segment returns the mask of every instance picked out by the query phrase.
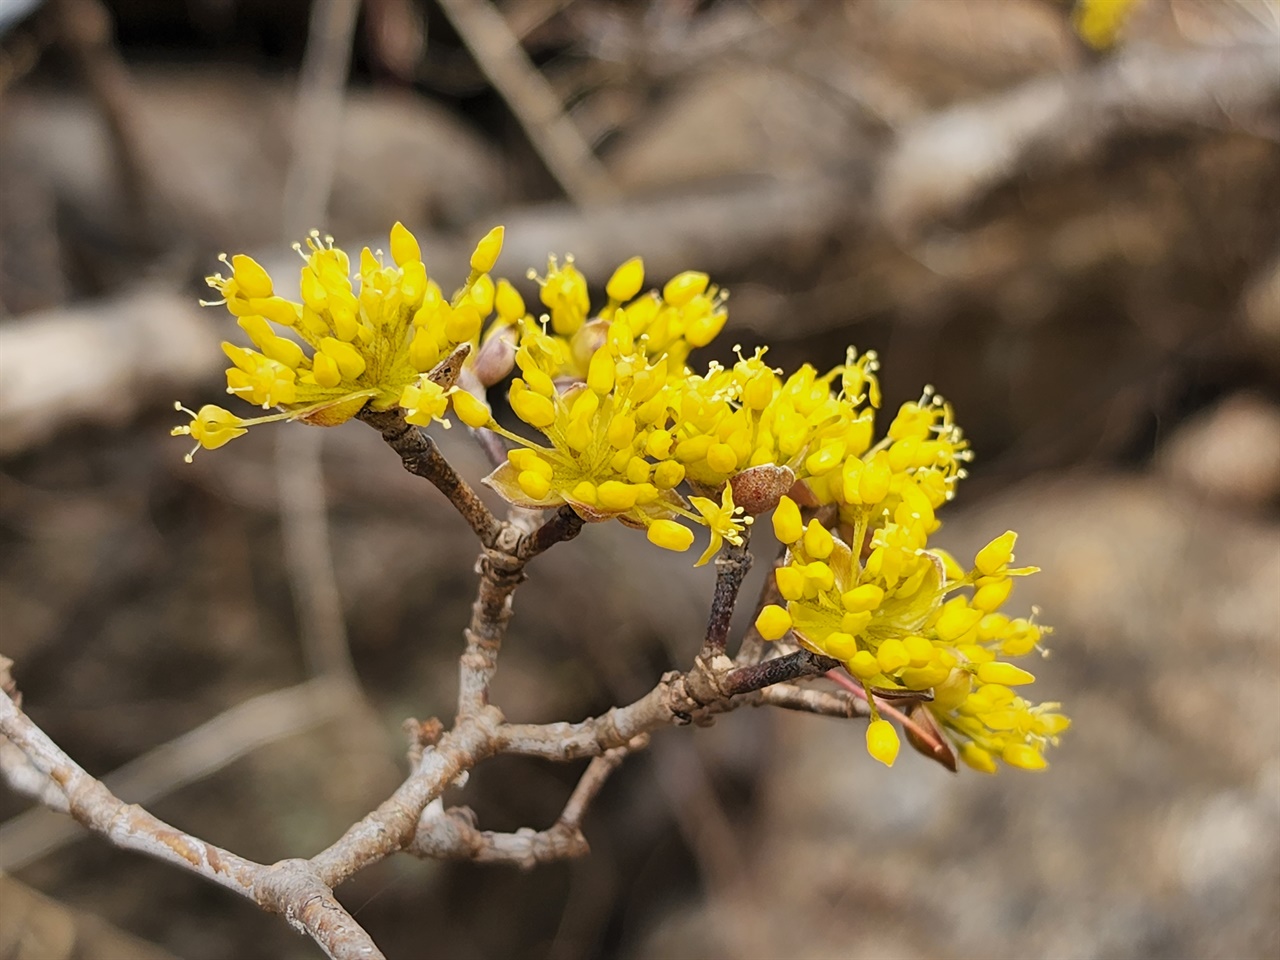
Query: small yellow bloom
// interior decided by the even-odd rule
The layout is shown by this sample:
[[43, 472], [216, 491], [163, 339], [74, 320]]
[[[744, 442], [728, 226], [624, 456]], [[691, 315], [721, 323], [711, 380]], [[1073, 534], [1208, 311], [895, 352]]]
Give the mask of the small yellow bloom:
[[741, 518], [743, 509], [734, 505], [732, 486], [726, 483], [719, 505], [709, 499], [701, 497], [690, 497], [690, 502], [701, 515], [703, 521], [710, 529], [710, 544], [694, 566], [701, 566], [708, 562], [720, 549], [724, 540], [738, 547], [743, 543], [742, 530], [753, 521], [750, 517]]
[[1017, 536], [1014, 531], [1007, 531], [982, 548], [975, 557], [975, 567], [983, 576], [993, 576], [1003, 571], [1013, 559], [1013, 550]]
[[241, 294], [249, 298], [267, 298], [272, 296], [274, 288], [268, 272], [249, 256], [238, 254], [231, 258], [233, 277]]
[[883, 602], [885, 595], [885, 589], [873, 583], [866, 583], [842, 594], [841, 603], [845, 610], [851, 613], [855, 613], [874, 610]]
[[688, 304], [692, 299], [705, 291], [709, 282], [709, 278], [707, 274], [695, 271], [686, 271], [669, 280], [663, 289], [663, 299], [669, 304], [677, 308]]
[[816, 519], [811, 520], [804, 534], [804, 540], [805, 550], [808, 555], [816, 559], [823, 560], [830, 556], [834, 548], [834, 541], [829, 531]]
[[424, 379], [417, 384], [406, 386], [402, 394], [400, 405], [407, 411], [406, 422], [421, 426], [429, 426], [432, 422], [441, 421], [446, 428], [449, 422], [442, 419], [449, 405], [449, 398], [447, 392], [434, 382]]
[[983, 584], [976, 590], [971, 604], [979, 610], [990, 612], [997, 610], [1008, 598], [1012, 590], [1013, 582], [1010, 577], [1002, 577]]
[[1029, 770], [1039, 770], [1047, 767], [1047, 763], [1041, 753], [1033, 747], [1024, 743], [1009, 743], [1004, 748], [1001, 755], [1003, 760], [1010, 765]]
[[174, 408], [192, 415], [192, 423], [175, 427], [171, 431], [172, 436], [190, 435], [198, 444], [185, 458], [190, 463], [196, 448], [215, 449], [246, 433], [245, 421], [226, 410], [215, 405], [203, 405], [199, 411], [194, 413], [178, 403]]
[[1105, 50], [1115, 45], [1138, 0], [1078, 0], [1072, 16], [1073, 24], [1079, 36], [1092, 47], [1098, 50]]
[[451, 396], [453, 410], [467, 426], [477, 429], [487, 426], [493, 418], [489, 406], [465, 390], [455, 389]]
[[982, 683], [1012, 686], [1029, 684], [1035, 681], [1034, 675], [1010, 663], [995, 661], [979, 664], [977, 668], [977, 676]]
[[525, 304], [522, 296], [509, 281], [502, 279], [497, 284], [494, 297], [494, 305], [500, 317], [510, 323], [522, 319], [526, 314]]
[[403, 268], [408, 263], [421, 260], [421, 252], [419, 244], [414, 235], [398, 220], [392, 227], [390, 233], [390, 248], [393, 259], [397, 265]]
[[993, 774], [997, 773], [997, 766], [990, 752], [971, 741], [960, 744], [960, 759], [972, 768], [982, 773]]

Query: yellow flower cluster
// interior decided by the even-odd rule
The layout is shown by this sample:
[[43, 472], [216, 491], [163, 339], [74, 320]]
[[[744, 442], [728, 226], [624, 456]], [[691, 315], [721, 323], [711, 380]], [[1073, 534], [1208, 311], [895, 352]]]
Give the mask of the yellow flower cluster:
[[[304, 260], [299, 283], [300, 303], [276, 295], [272, 278], [262, 266], [244, 254], [225, 259], [232, 275], [206, 278], [252, 343], [252, 348], [225, 342], [222, 346], [232, 365], [227, 371], [228, 392], [265, 409], [277, 408], [282, 412], [246, 420], [211, 404], [192, 414], [192, 422], [174, 429], [174, 435], [191, 435], [198, 447], [215, 448], [244, 433], [249, 425], [292, 418], [319, 425], [335, 425], [351, 418], [367, 405], [376, 410], [404, 407], [409, 422], [425, 425], [444, 416], [453, 389], [432, 381], [426, 374], [463, 345], [475, 354], [484, 320], [494, 309], [497, 293], [488, 273], [500, 252], [503, 235], [499, 226], [480, 241], [471, 260], [471, 272], [464, 286], [449, 300], [444, 297], [438, 284], [428, 277], [417, 239], [399, 222], [390, 234], [391, 265], [366, 248], [361, 252], [357, 285], [353, 282], [348, 254], [317, 234], [295, 247]], [[491, 332], [501, 332], [501, 321]]]
[[519, 344], [513, 359], [521, 374], [512, 381], [508, 396], [511, 408], [524, 424], [541, 434], [540, 443], [501, 427], [486, 411], [458, 408], [459, 415], [472, 426], [489, 428], [515, 443], [506, 462], [485, 481], [511, 503], [538, 509], [568, 504], [587, 521], [616, 519], [647, 530], [651, 542], [681, 552], [692, 544], [694, 533], [675, 518], [682, 517], [708, 526], [712, 543], [697, 563], [706, 563], [725, 541], [740, 545], [744, 526], [752, 521], [733, 501], [733, 489], [721, 480], [720, 503], [704, 495], [685, 498], [675, 491], [687, 478], [678, 432], [682, 399], [696, 379], [683, 362], [692, 349], [709, 341], [724, 323], [723, 296], [709, 288], [706, 274], [684, 273], [667, 284], [662, 294], [637, 295], [643, 283], [643, 264], [636, 258], [620, 266], [605, 288], [609, 298], [599, 317], [590, 320], [587, 284], [569, 258], [562, 267], [552, 258], [546, 278], [540, 278], [542, 302], [551, 310], [546, 326], [526, 316], [520, 323]]
[[[877, 722], [876, 697], [932, 695], [923, 705], [957, 744], [961, 759], [979, 771], [995, 772], [997, 760], [1028, 770], [1045, 767], [1043, 752], [1070, 723], [1052, 704], [1032, 705], [1012, 689], [1033, 682], [1033, 674], [999, 657], [1019, 657], [1035, 650], [1045, 629], [1026, 618], [1013, 619], [1000, 611], [1012, 588], [1012, 578], [1036, 572], [1036, 567], [1010, 569], [1016, 535], [1008, 531], [978, 552], [972, 569], [965, 571], [945, 552], [925, 550], [925, 540], [936, 523], [927, 497], [908, 492], [919, 488], [910, 472], [891, 473], [877, 500], [867, 499], [861, 509], [863, 520], [843, 527], [862, 548], [857, 552], [815, 519], [804, 525], [798, 505], [785, 496], [772, 517], [776, 536], [789, 547], [785, 564], [776, 570], [776, 586], [786, 605], [767, 604], [755, 624], [766, 641], [792, 635], [805, 648], [840, 661], [863, 686]], [[891, 765], [899, 749], [896, 731], [885, 721], [868, 729], [868, 749], [878, 759]], [[971, 587], [971, 596], [956, 592]]]
[[[971, 454], [948, 405], [930, 391], [901, 407], [878, 442], [872, 421], [880, 402], [876, 356], [849, 350], [844, 363], [824, 374], [808, 364], [787, 376], [765, 363], [766, 347], [694, 370], [689, 355], [718, 336], [726, 321], [725, 293], [691, 270], [646, 293], [643, 263], [637, 257], [622, 264], [605, 284], [606, 302], [593, 312], [588, 283], [571, 258], [550, 258], [545, 276], [534, 275], [546, 314], [536, 320], [512, 283], [489, 277], [503, 242], [501, 226], [483, 238], [472, 257], [468, 279], [449, 299], [427, 275], [416, 238], [398, 223], [390, 236], [391, 264], [365, 248], [354, 279], [346, 253], [314, 235], [303, 251], [300, 303], [281, 298], [263, 267], [244, 255], [229, 259], [231, 277], [209, 277], [253, 346], [226, 345], [228, 391], [276, 413], [246, 420], [211, 404], [189, 414], [192, 422], [173, 430], [212, 450], [258, 423], [283, 418], [330, 426], [370, 409], [403, 408], [408, 422], [425, 426], [450, 412], [473, 429], [488, 429], [510, 441], [507, 460], [484, 481], [509, 502], [531, 508], [568, 506], [588, 522], [614, 519], [645, 530], [651, 543], [682, 552], [696, 539], [688, 522], [709, 528], [709, 544], [697, 563], [707, 563], [725, 543], [740, 545], [753, 518], [773, 509], [773, 530], [788, 552], [775, 580], [784, 603], [765, 606], [755, 625], [767, 641], [792, 636], [805, 648], [839, 660], [864, 688], [874, 716], [866, 738], [873, 757], [892, 764], [900, 745], [893, 725], [879, 716], [877, 697], [919, 699], [971, 767], [994, 772], [997, 761], [1029, 770], [1045, 766], [1043, 751], [1069, 724], [1053, 703], [1034, 707], [1014, 691], [1034, 678], [1005, 659], [1036, 650], [1044, 627], [1000, 612], [1014, 581], [1035, 568], [1010, 569], [1015, 534], [1006, 533], [981, 550], [968, 571], [927, 542], [939, 525], [934, 512], [952, 496]], [[506, 397], [518, 422], [505, 427], [495, 419], [483, 392], [514, 372]]]

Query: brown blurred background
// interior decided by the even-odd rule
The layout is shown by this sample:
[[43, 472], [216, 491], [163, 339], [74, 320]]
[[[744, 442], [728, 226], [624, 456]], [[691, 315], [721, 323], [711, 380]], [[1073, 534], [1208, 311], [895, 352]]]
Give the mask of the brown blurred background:
[[[1065, 957], [1277, 957], [1280, 944], [1280, 6], [1270, 0], [1138, 0], [1113, 46], [1093, 48], [1072, 28], [1073, 4], [1047, 0], [365, 0], [356, 22], [344, 102], [299, 138], [294, 118], [311, 8], [304, 0], [0, 0], [0, 639], [32, 716], [94, 775], [105, 775], [245, 701], [307, 680], [306, 633], [327, 627], [313, 602], [299, 615], [286, 514], [306, 480], [277, 481], [278, 433], [266, 428], [184, 465], [170, 404], [217, 402], [227, 315], [194, 306], [219, 251], [246, 251], [291, 272], [285, 225], [298, 153], [332, 165], [331, 203], [319, 226], [349, 249], [381, 244], [397, 218], [419, 233], [433, 276], [460, 282], [471, 242], [501, 221], [509, 239], [497, 271], [519, 282], [551, 252], [572, 251], [595, 282], [637, 252], [657, 284], [683, 268], [705, 269], [731, 290], [730, 326], [710, 353], [768, 342], [779, 365], [839, 363], [847, 343], [880, 351], [889, 406], [932, 384], [951, 400], [979, 455], [938, 539], [962, 555], [1009, 527], [1020, 530], [1019, 559], [1045, 568], [1014, 596], [1057, 627], [1035, 691], [1076, 719], [1046, 774], [953, 775], [911, 753], [886, 771], [866, 757], [858, 724], [740, 711], [709, 729], [664, 732], [610, 782], [587, 823], [591, 857], [530, 872], [393, 858], [337, 891], [390, 957]], [[365, 698], [274, 698], [200, 741], [210, 756], [190, 770], [163, 753], [119, 773], [120, 793], [185, 829], [259, 861], [315, 853], [394, 788], [403, 772], [403, 718], [451, 714], [457, 652], [474, 580], [469, 532], [426, 484], [405, 474], [372, 432], [355, 423], [320, 433], [339, 609]], [[313, 957], [317, 951], [279, 920], [187, 874], [110, 849], [4, 792], [0, 817], [0, 957]], [[712, 580], [611, 524], [541, 559], [521, 593], [495, 696], [512, 719], [575, 719], [636, 695], [695, 652]], [[493, 830], [550, 824], [579, 771], [507, 758], [484, 766], [457, 795]], [[484, 461], [455, 430], [447, 449], [474, 481]]]

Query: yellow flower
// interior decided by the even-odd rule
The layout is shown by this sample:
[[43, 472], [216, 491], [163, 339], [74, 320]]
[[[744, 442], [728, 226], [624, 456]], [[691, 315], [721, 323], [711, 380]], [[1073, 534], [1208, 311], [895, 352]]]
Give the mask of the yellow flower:
[[698, 511], [710, 531], [710, 542], [706, 550], [694, 566], [702, 566], [718, 553], [724, 540], [738, 547], [743, 544], [742, 529], [753, 521], [751, 517], [739, 518], [744, 509], [734, 505], [732, 487], [726, 483], [719, 506], [708, 498], [695, 496], [690, 498], [690, 502]]
[[1098, 50], [1105, 50], [1115, 45], [1138, 0], [1078, 0], [1072, 16], [1073, 24], [1079, 36], [1092, 47]]
[[188, 463], [192, 462], [196, 449], [216, 449], [247, 432], [247, 427], [260, 423], [282, 419], [287, 415], [279, 415], [250, 419], [243, 419], [216, 405], [203, 405], [198, 412], [191, 411], [180, 403], [175, 403], [175, 409], [187, 413], [192, 419], [191, 423], [171, 428], [171, 436], [191, 436], [197, 443], [184, 458]]
[[670, 474], [655, 476], [663, 461], [650, 459], [645, 450], [651, 435], [665, 423], [667, 410], [661, 402], [651, 403], [666, 388], [666, 363], [650, 364], [641, 357], [617, 355], [614, 345], [600, 345], [589, 362], [590, 376], [562, 392], [553, 379], [563, 364], [562, 342], [528, 320], [523, 323], [520, 345], [514, 356], [521, 375], [512, 382], [508, 397], [515, 415], [543, 436], [538, 444], [493, 423], [492, 428], [518, 445], [508, 453], [508, 461], [485, 481], [511, 502], [534, 508], [568, 503], [587, 520], [618, 518], [646, 528], [656, 517], [690, 514], [679, 496], [671, 492]]

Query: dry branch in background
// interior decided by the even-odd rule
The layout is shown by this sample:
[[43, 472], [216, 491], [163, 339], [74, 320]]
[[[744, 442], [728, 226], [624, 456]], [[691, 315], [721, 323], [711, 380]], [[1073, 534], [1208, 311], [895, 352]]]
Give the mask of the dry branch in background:
[[574, 125], [551, 86], [541, 75], [521, 46], [519, 38], [490, 0], [441, 0], [441, 6], [479, 65], [512, 110], [537, 152], [569, 198], [579, 206], [589, 206], [616, 198], [617, 191], [605, 169]]
[[894, 234], [910, 237], [930, 224], [948, 219], [1031, 165], [1080, 164], [1119, 134], [1173, 133], [1191, 128], [1244, 129], [1275, 140], [1280, 134], [1273, 110], [1280, 95], [1279, 44], [1271, 40], [1224, 49], [1126, 53], [1093, 69], [1068, 76], [1035, 79], [1007, 93], [954, 107], [919, 119], [905, 127], [885, 159], [875, 191], [879, 218]]
[[[78, 307], [45, 311], [0, 325], [0, 452], [8, 454], [27, 449], [67, 423], [87, 422], [97, 425], [121, 425], [160, 396], [172, 396], [185, 384], [202, 380], [216, 373], [218, 335], [191, 298], [174, 291], [146, 288], [112, 299]], [[52, 375], [52, 358], [57, 358], [58, 375]], [[102, 396], [115, 397], [113, 404], [102, 404]]]

